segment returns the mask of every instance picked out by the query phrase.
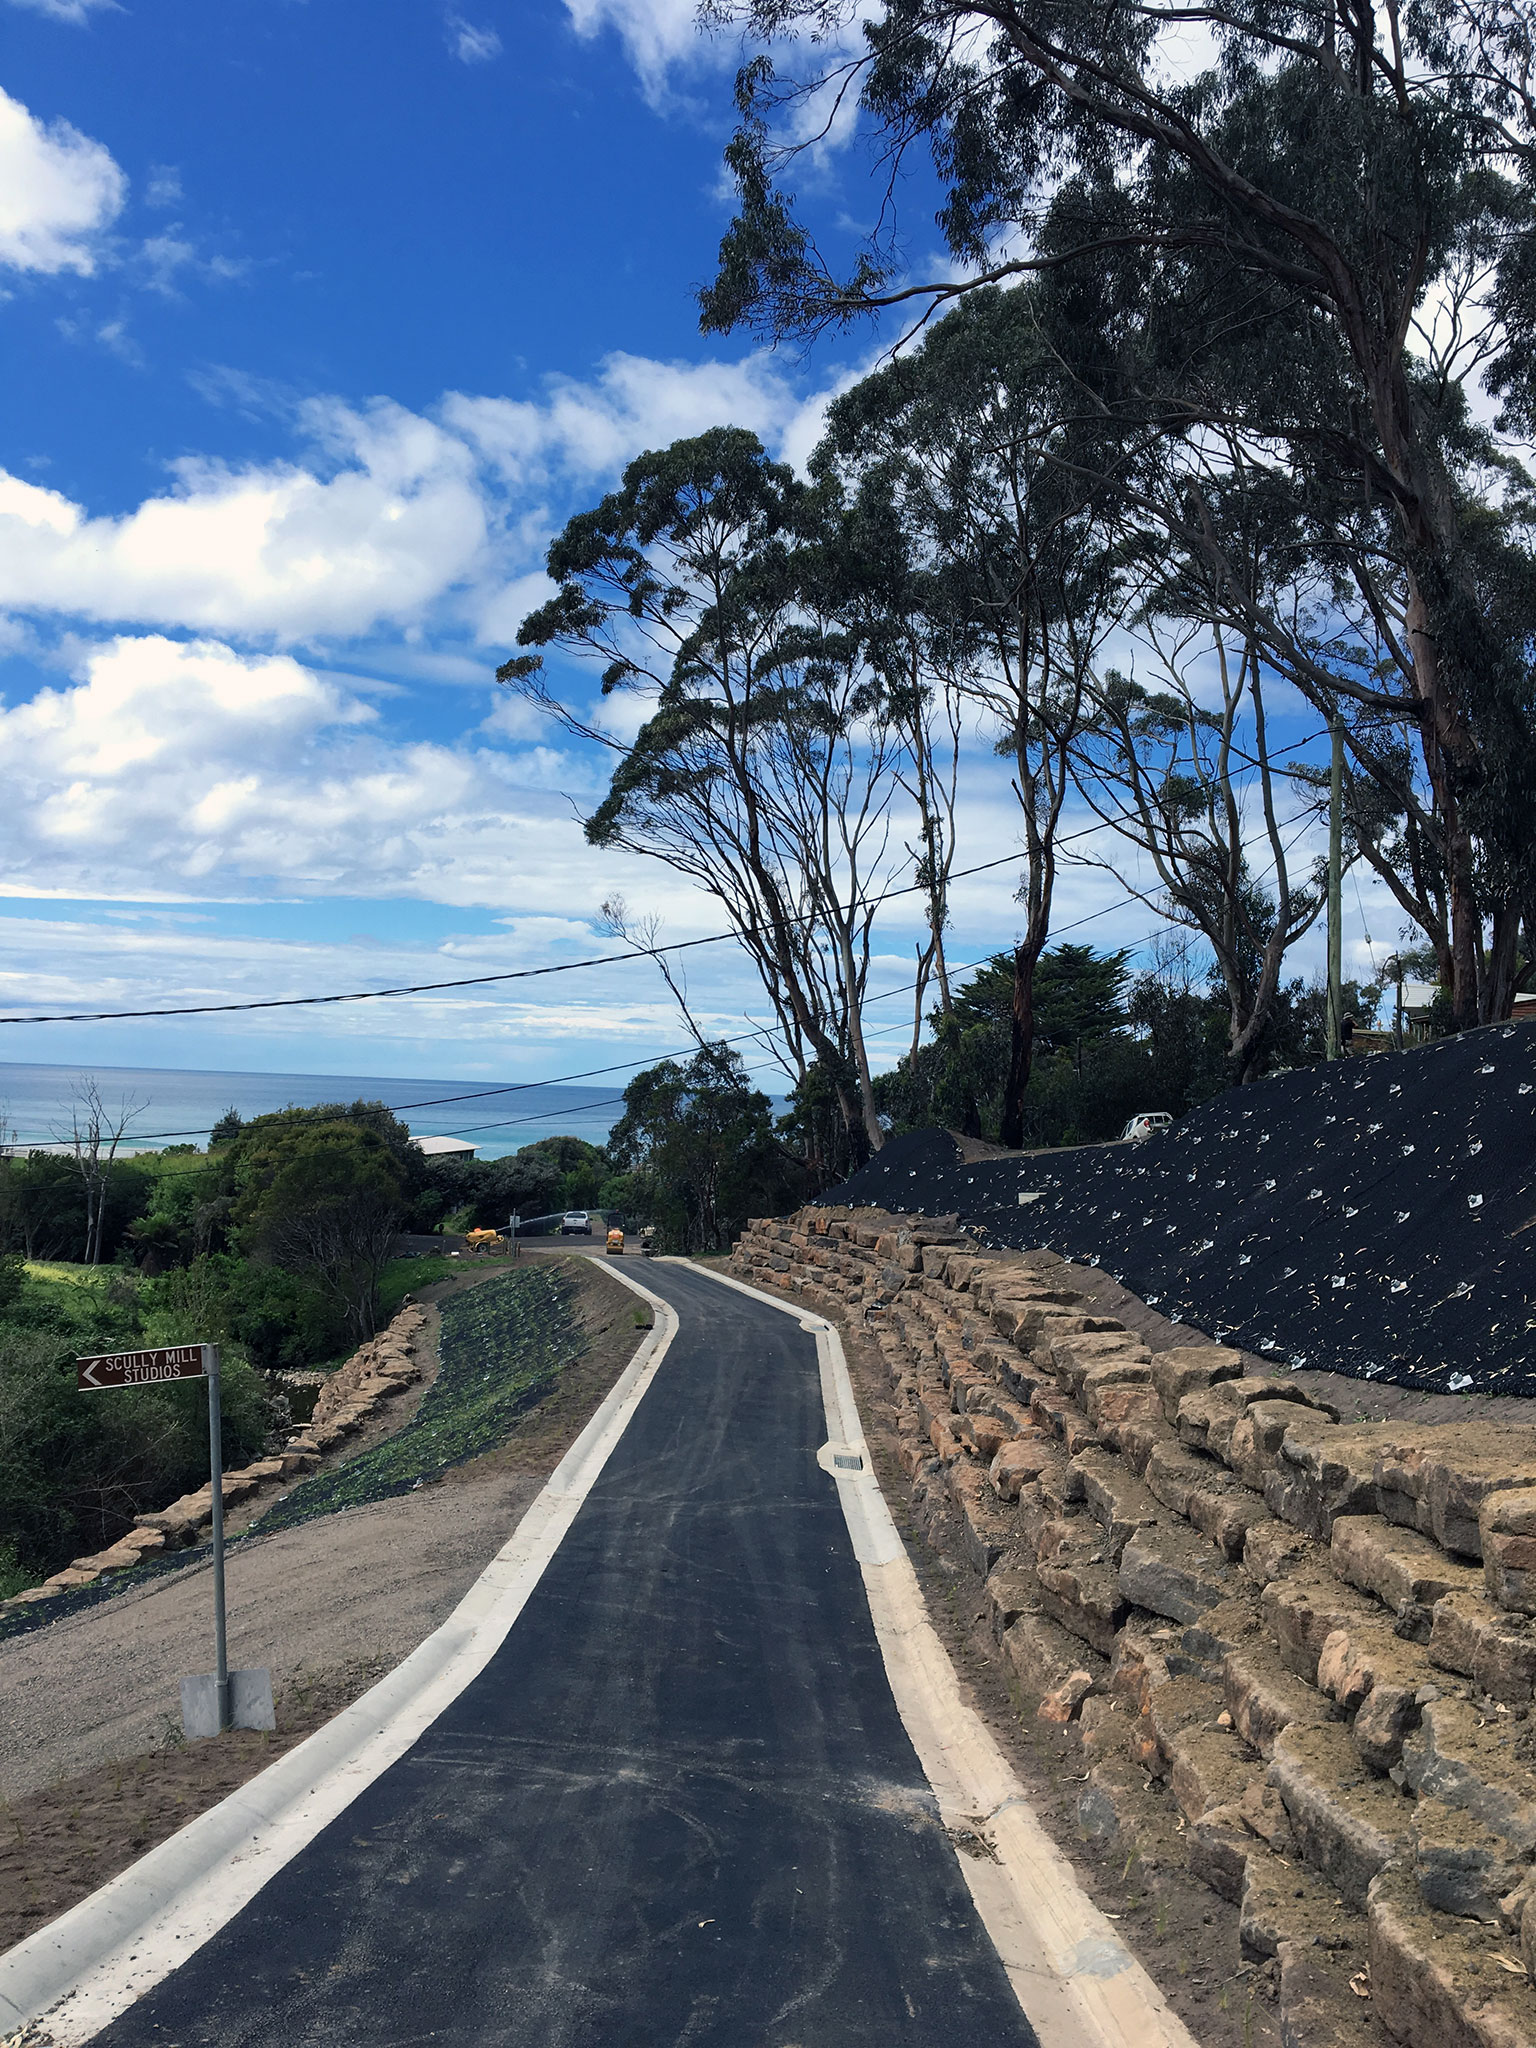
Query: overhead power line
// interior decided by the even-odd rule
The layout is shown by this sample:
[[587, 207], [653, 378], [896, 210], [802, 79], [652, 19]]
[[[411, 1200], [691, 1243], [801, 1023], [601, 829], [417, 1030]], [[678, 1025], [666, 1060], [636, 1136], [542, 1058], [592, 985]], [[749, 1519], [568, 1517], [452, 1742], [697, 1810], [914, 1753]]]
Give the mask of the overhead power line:
[[[448, 1105], [541, 1088], [570, 1085], [585, 1079], [630, 1072], [668, 1060], [688, 1057], [698, 1047], [688, 1046], [563, 1076], [545, 1078], [413, 1102], [383, 1105], [392, 1115], [406, 1110]], [[134, 1145], [210, 1136], [213, 1126], [169, 1132], [128, 1134], [128, 1141]], [[421, 1135], [466, 1137], [470, 1134], [546, 1120], [537, 1115]], [[1129, 892], [1109, 904], [1056, 929], [1066, 932], [1143, 899]], [[710, 1042], [731, 1047], [758, 1041], [771, 1026], [766, 1021], [743, 1033]], [[915, 980], [864, 998], [863, 1008], [915, 992], [918, 985]], [[313, 1113], [313, 1107], [263, 1113], [262, 1121], [276, 1121], [288, 1117], [300, 1122]], [[979, 969], [998, 955], [989, 954], [980, 959], [952, 964], [950, 972], [959, 975]], [[583, 1111], [611, 1106], [625, 1098], [616, 1096], [581, 1105]], [[13, 1140], [16, 1150], [49, 1141]], [[1155, 931], [1129, 943], [1129, 951], [1156, 935]]]
[[[43, 1024], [63, 1022], [139, 1020], [147, 1018], [249, 1012], [292, 1007], [334, 1005], [441, 992], [538, 978], [679, 952], [738, 939], [736, 931], [727, 931], [701, 937], [578, 960], [435, 982], [338, 993], [176, 1006], [150, 1009], [0, 1016], [0, 1024]], [[949, 875], [948, 883], [1019, 862], [1023, 855], [1015, 852]], [[863, 900], [857, 908], [873, 908], [902, 895], [927, 892], [927, 884], [916, 883], [884, 891], [877, 897]], [[813, 914], [784, 921], [792, 925], [813, 922]], [[1069, 837], [1076, 838], [1101, 829], [1099, 823]]]
[[[740, 939], [734, 930], [579, 960], [433, 982], [345, 992], [113, 1011], [0, 1015], [0, 1025], [142, 1020], [154, 1018], [253, 1012], [295, 1007], [329, 1006], [445, 992], [546, 977], [685, 951]], [[1024, 855], [1019, 850], [949, 874], [944, 886], [1018, 862]], [[862, 899], [856, 907], [870, 910], [898, 897], [927, 891], [927, 883], [913, 883], [883, 891], [878, 897]], [[1097, 816], [1092, 824], [1056, 838], [1058, 848], [1113, 827], [1114, 820]], [[814, 914], [785, 920], [792, 925], [813, 922]], [[1128, 822], [1135, 814], [1121, 813]]]

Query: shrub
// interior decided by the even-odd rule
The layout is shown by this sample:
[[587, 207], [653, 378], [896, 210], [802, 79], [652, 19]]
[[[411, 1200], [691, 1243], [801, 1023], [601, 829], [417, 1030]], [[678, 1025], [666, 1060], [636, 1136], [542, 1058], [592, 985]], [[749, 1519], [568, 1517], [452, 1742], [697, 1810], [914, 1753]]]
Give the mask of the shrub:
[[0, 1312], [6, 1310], [21, 1294], [25, 1278], [25, 1262], [19, 1253], [0, 1255]]
[[[82, 1395], [76, 1385], [77, 1338], [0, 1322], [0, 1552], [13, 1557], [16, 1568], [41, 1576], [79, 1555], [112, 1543], [132, 1525], [133, 1518], [207, 1482], [208, 1460], [205, 1391], [195, 1382]], [[223, 1450], [227, 1465], [239, 1465], [258, 1455], [272, 1425], [273, 1411], [259, 1375], [239, 1360], [231, 1360], [222, 1376]]]
[[158, 1343], [210, 1342], [239, 1344], [251, 1363], [265, 1372], [297, 1370], [332, 1359], [347, 1348], [345, 1317], [339, 1306], [299, 1278], [276, 1267], [253, 1265], [228, 1254], [211, 1254], [142, 1285], [140, 1297], [146, 1339]]

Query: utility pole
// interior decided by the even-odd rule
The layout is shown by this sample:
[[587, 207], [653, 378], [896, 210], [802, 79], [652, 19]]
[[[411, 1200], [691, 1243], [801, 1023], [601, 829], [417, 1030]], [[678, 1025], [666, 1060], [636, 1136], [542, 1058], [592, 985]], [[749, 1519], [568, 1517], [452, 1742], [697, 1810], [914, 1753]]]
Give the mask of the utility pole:
[[1328, 881], [1326, 1057], [1331, 1062], [1341, 1057], [1342, 992], [1341, 894], [1342, 872], [1342, 801], [1344, 738], [1342, 721], [1336, 713], [1331, 722], [1332, 747]]

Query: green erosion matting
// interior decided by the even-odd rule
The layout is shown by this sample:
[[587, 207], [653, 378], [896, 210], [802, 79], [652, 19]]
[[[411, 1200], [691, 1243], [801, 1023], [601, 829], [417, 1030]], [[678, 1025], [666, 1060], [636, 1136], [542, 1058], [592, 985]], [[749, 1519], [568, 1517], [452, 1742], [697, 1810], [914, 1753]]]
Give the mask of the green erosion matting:
[[520, 1267], [442, 1302], [439, 1371], [415, 1415], [396, 1433], [334, 1469], [302, 1481], [263, 1515], [252, 1534], [267, 1535], [324, 1514], [397, 1496], [502, 1443], [519, 1417], [551, 1389], [563, 1369], [585, 1350], [585, 1338], [575, 1314], [573, 1283], [558, 1270]]

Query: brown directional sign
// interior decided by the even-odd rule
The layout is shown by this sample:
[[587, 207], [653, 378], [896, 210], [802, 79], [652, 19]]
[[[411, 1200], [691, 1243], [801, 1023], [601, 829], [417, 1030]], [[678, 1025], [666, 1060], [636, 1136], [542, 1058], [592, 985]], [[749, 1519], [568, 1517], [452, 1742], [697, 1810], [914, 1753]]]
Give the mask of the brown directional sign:
[[139, 1350], [77, 1359], [78, 1391], [93, 1391], [205, 1377], [205, 1347], [198, 1345], [182, 1345]]

